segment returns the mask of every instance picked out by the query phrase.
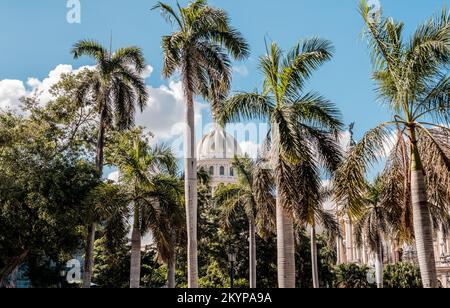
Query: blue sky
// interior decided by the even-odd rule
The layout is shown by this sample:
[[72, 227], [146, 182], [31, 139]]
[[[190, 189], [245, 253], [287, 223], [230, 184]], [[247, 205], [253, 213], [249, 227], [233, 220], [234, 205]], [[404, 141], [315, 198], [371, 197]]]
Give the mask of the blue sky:
[[[247, 61], [237, 64], [233, 87], [236, 90], [251, 90], [261, 85], [261, 77], [257, 69], [258, 58], [264, 51], [264, 39], [275, 40], [283, 49], [288, 49], [302, 38], [318, 35], [332, 41], [336, 47], [335, 57], [315, 74], [308, 87], [318, 91], [337, 104], [342, 111], [346, 124], [356, 120], [355, 137], [360, 137], [363, 133], [388, 117], [387, 111], [375, 101], [374, 86], [370, 79], [371, 67], [366, 46], [361, 37], [363, 25], [357, 10], [358, 0], [210, 0], [210, 4], [227, 10], [232, 19], [232, 24], [241, 31], [251, 45], [251, 56]], [[147, 80], [147, 84], [156, 89], [169, 83], [161, 78], [162, 56], [160, 46], [161, 35], [169, 33], [170, 29], [157, 12], [149, 10], [156, 2], [152, 0], [81, 0], [81, 24], [69, 24], [66, 20], [66, 0], [31, 1], [27, 0], [1, 0], [0, 8], [0, 80], [5, 79], [26, 81], [30, 76], [42, 80], [59, 64], [70, 64], [76, 67], [93, 64], [89, 59], [74, 61], [70, 54], [71, 46], [79, 39], [90, 38], [98, 40], [107, 45], [112, 30], [114, 48], [130, 45], [137, 45], [143, 48], [147, 61], [154, 69], [153, 73]], [[386, 15], [405, 21], [407, 33], [413, 31], [418, 24], [442, 9], [447, 0], [380, 0]], [[188, 1], [179, 1], [182, 5]]]

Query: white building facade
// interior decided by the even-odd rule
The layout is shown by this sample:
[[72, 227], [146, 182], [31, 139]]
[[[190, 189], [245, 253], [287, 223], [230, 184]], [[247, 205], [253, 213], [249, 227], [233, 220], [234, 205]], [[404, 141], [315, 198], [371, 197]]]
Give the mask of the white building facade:
[[205, 135], [198, 144], [197, 148], [198, 162], [198, 168], [207, 172], [211, 178], [211, 186], [213, 191], [221, 184], [232, 184], [237, 182], [237, 173], [232, 164], [234, 157], [242, 157], [242, 152], [238, 143], [234, 137], [229, 134], [222, 128], [217, 125], [215, 125], [211, 132]]

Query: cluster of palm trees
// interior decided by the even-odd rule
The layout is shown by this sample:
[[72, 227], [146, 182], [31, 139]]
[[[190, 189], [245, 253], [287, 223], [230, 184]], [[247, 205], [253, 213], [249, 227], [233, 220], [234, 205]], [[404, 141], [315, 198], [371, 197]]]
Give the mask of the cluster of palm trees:
[[[306, 90], [306, 83], [317, 69], [332, 58], [334, 50], [333, 43], [318, 37], [303, 40], [286, 53], [274, 42], [266, 45], [266, 54], [260, 57], [259, 69], [264, 78], [261, 91], [241, 92], [230, 96], [232, 60], [242, 60], [249, 56], [249, 47], [239, 31], [231, 27], [229, 17], [225, 11], [209, 6], [206, 0], [194, 0], [186, 7], [173, 7], [161, 2], [154, 6], [174, 28], [172, 33], [162, 38], [164, 60], [163, 75], [168, 78], [177, 74], [181, 79], [186, 100], [186, 115], [184, 172], [188, 273], [188, 286], [198, 288], [197, 227], [197, 163], [195, 153], [194, 97], [199, 96], [210, 102], [214, 120], [223, 126], [234, 121], [253, 120], [264, 121], [271, 127], [258, 160], [235, 159], [234, 168], [239, 172], [239, 183], [228, 186], [219, 186], [214, 199], [222, 206], [225, 223], [237, 207], [243, 207], [249, 221], [250, 287], [256, 287], [256, 232], [267, 233], [271, 225], [277, 230], [278, 282], [280, 288], [296, 287], [295, 232], [296, 227], [310, 227], [311, 235], [314, 286], [319, 287], [317, 268], [316, 228], [319, 224], [333, 236], [339, 236], [339, 226], [334, 217], [322, 207], [326, 198], [334, 198], [342, 209], [358, 222], [361, 238], [368, 239], [373, 251], [379, 251], [382, 237], [394, 234], [401, 241], [415, 239], [424, 286], [435, 287], [437, 282], [433, 245], [433, 217], [442, 222], [450, 204], [448, 123], [450, 118], [448, 76], [450, 48], [450, 24], [447, 10], [422, 25], [406, 43], [402, 36], [403, 24], [384, 17], [372, 18], [366, 2], [362, 0], [360, 8], [366, 27], [374, 64], [374, 78], [380, 98], [386, 102], [392, 114], [392, 120], [370, 131], [346, 153], [340, 148], [339, 137], [343, 129], [340, 111], [334, 104], [316, 92]], [[130, 287], [140, 287], [140, 238], [144, 232], [151, 230], [163, 259], [169, 266], [169, 286], [174, 286], [174, 244], [179, 234], [175, 224], [183, 215], [164, 210], [178, 202], [181, 189], [176, 179], [176, 161], [168, 149], [160, 147], [151, 148], [137, 136], [129, 136], [121, 139], [113, 151], [114, 163], [119, 169], [134, 215]], [[113, 52], [92, 41], [81, 41], [74, 46], [73, 57], [89, 56], [95, 59], [97, 67], [89, 72], [77, 92], [79, 102], [91, 102], [100, 116], [96, 156], [97, 168], [102, 175], [106, 132], [113, 127], [124, 130], [132, 127], [136, 107], [144, 108], [148, 97], [142, 74], [146, 64], [141, 51], [138, 47], [123, 48]], [[369, 187], [365, 172], [394, 137], [396, 141], [392, 148], [385, 171], [379, 180], [381, 186]], [[83, 286], [88, 288], [91, 283], [96, 222], [89, 222], [85, 258]], [[333, 184], [331, 188], [322, 187], [324, 174]], [[379, 228], [372, 229], [375, 219]]]

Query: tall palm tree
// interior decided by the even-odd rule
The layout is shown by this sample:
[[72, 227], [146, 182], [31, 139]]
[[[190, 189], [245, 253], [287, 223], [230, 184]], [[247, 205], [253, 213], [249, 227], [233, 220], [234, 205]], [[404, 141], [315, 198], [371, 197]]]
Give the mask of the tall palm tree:
[[401, 212], [399, 204], [391, 204], [389, 198], [383, 198], [383, 189], [389, 189], [386, 182], [380, 177], [376, 179], [374, 184], [368, 185], [366, 196], [361, 214], [354, 225], [356, 243], [359, 247], [366, 243], [369, 248], [375, 255], [375, 260], [376, 282], [378, 288], [383, 288], [383, 238], [397, 232], [400, 225], [401, 216]]
[[[148, 96], [145, 84], [141, 75], [145, 67], [145, 61], [141, 50], [137, 47], [130, 47], [122, 48], [113, 53], [94, 41], [90, 40], [82, 40], [75, 44], [72, 53], [75, 59], [85, 55], [94, 58], [96, 62], [96, 67], [80, 85], [77, 94], [78, 101], [91, 102], [95, 107], [99, 115], [99, 125], [96, 152], [96, 166], [101, 178], [103, 172], [105, 135], [108, 128], [115, 124], [120, 129], [130, 128], [134, 122], [135, 104], [142, 110], [145, 106]], [[89, 224], [84, 265], [83, 288], [89, 288], [91, 284], [93, 261], [93, 248], [95, 237], [96, 222]]]
[[125, 134], [120, 137], [118, 145], [112, 151], [112, 161], [120, 170], [120, 181], [125, 187], [128, 200], [132, 206], [133, 220], [130, 273], [130, 288], [140, 288], [141, 250], [141, 237], [150, 230], [157, 247], [159, 256], [168, 266], [168, 286], [174, 288], [175, 244], [176, 238], [180, 229], [180, 208], [177, 196], [181, 192], [176, 176], [177, 162], [170, 149], [158, 146], [150, 147], [147, 142], [138, 135], [132, 136]]
[[310, 77], [313, 71], [331, 58], [333, 48], [330, 42], [317, 38], [306, 40], [296, 46], [283, 59], [283, 52], [274, 42], [265, 56], [261, 57], [260, 68], [265, 78], [262, 92], [240, 93], [228, 99], [224, 104], [221, 119], [223, 123], [248, 119], [264, 119], [270, 124], [270, 164], [274, 171], [277, 194], [276, 206], [277, 226], [278, 258], [278, 279], [280, 288], [295, 288], [295, 250], [293, 216], [303, 208], [302, 197], [297, 189], [293, 171], [300, 162], [307, 162], [311, 164], [310, 172], [318, 172], [315, 164], [319, 161], [324, 162], [326, 167], [333, 170], [340, 161], [339, 150], [332, 134], [336, 134], [342, 127], [338, 111], [335, 106], [315, 92], [303, 93], [305, 83]]
[[188, 238], [188, 282], [190, 288], [198, 288], [197, 233], [197, 164], [195, 152], [195, 135], [194, 96], [200, 95], [210, 100], [213, 104], [213, 110], [217, 110], [220, 98], [227, 94], [230, 87], [232, 71], [229, 55], [237, 59], [244, 59], [248, 54], [248, 46], [238, 31], [230, 26], [230, 20], [225, 11], [208, 6], [207, 0], [194, 0], [186, 8], [182, 8], [178, 5], [177, 10], [162, 2], [158, 2], [154, 9], [159, 9], [166, 20], [175, 25], [176, 29], [172, 34], [162, 38], [162, 45], [164, 56], [163, 76], [169, 78], [179, 71], [186, 100], [186, 124], [184, 149], [185, 153], [185, 185]]
[[[322, 184], [320, 180], [311, 178], [311, 174], [303, 173], [302, 163], [298, 170], [302, 173], [299, 178], [298, 183], [298, 187], [303, 197], [302, 203], [303, 205], [301, 216], [297, 217], [299, 224], [310, 228], [312, 274], [313, 282], [313, 288], [320, 288], [317, 241], [317, 227], [321, 227], [329, 239], [334, 239], [340, 237], [340, 228], [338, 222], [332, 213], [323, 207], [324, 203], [331, 198], [331, 190], [325, 187], [321, 187]], [[306, 175], [306, 179], [302, 177]]]
[[406, 147], [410, 157], [409, 166], [410, 179], [407, 183], [410, 187], [414, 233], [423, 283], [426, 288], [437, 287], [437, 278], [433, 242], [433, 234], [431, 218], [426, 189], [424, 167], [418, 144], [420, 134], [427, 138], [443, 164], [440, 169], [448, 173], [450, 165], [443, 152], [439, 143], [431, 132], [434, 127], [449, 132], [445, 126], [449, 124], [450, 115], [448, 66], [450, 53], [450, 34], [449, 13], [446, 9], [440, 14], [419, 26], [409, 41], [404, 41], [402, 36], [404, 24], [385, 17], [381, 13], [375, 18], [370, 12], [367, 2], [363, 0], [360, 5], [360, 10], [366, 25], [374, 66], [373, 78], [378, 86], [377, 90], [381, 99], [385, 101], [392, 115], [392, 120], [381, 124], [368, 132], [352, 150], [349, 158], [337, 177], [337, 200], [347, 200], [348, 207], [354, 212], [360, 203], [364, 192], [364, 174], [368, 166], [378, 159], [378, 155], [392, 136], [392, 131], [399, 129], [401, 133], [406, 135]]
[[235, 158], [233, 162], [233, 168], [237, 171], [239, 180], [237, 184], [221, 185], [214, 193], [214, 198], [216, 203], [220, 206], [222, 214], [222, 220], [225, 226], [229, 226], [231, 217], [235, 215], [236, 208], [242, 208], [246, 214], [249, 224], [249, 278], [250, 288], [257, 288], [256, 251], [256, 239], [257, 227], [264, 235], [270, 230], [275, 218], [275, 200], [273, 196], [273, 187], [268, 170], [262, 168], [249, 158]]

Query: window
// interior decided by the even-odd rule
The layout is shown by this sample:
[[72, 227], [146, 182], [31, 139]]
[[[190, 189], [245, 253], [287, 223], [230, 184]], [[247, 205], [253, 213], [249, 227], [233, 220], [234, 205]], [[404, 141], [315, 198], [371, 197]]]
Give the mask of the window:
[[233, 177], [234, 177], [234, 169], [232, 166], [230, 169], [230, 176]]
[[220, 176], [224, 176], [225, 174], [225, 169], [222, 165], [220, 168]]
[[214, 176], [214, 168], [212, 165], [209, 169], [209, 174], [212, 176]]

